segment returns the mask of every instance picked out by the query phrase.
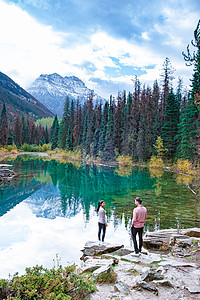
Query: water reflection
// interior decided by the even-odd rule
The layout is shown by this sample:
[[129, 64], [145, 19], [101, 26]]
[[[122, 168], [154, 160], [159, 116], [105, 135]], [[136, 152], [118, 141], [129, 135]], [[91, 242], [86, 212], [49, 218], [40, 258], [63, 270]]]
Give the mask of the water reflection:
[[199, 212], [197, 208], [198, 200], [181, 182], [176, 182], [175, 174], [158, 171], [135, 168], [115, 168], [84, 165], [68, 163], [61, 161], [24, 157], [19, 157], [8, 162], [13, 164], [13, 170], [19, 174], [17, 179], [9, 184], [0, 186], [0, 263], [1, 267], [0, 277], [16, 271], [23, 271], [25, 267], [40, 264], [51, 267], [57, 252], [65, 264], [67, 261], [78, 263], [81, 255], [80, 250], [87, 240], [97, 240], [97, 215], [95, 209], [99, 200], [103, 198], [106, 202], [106, 210], [108, 217], [108, 227], [106, 237], [106, 241], [113, 243], [119, 242], [131, 246], [130, 228], [135, 196], [141, 196], [148, 211], [148, 216], [144, 230], [148, 230], [182, 227], [199, 227]]
[[90, 219], [90, 207], [96, 208], [99, 200], [104, 199], [106, 202], [106, 207], [108, 218], [113, 212], [114, 223], [122, 219], [123, 214], [125, 219], [125, 226], [128, 228], [134, 206], [134, 198], [141, 195], [148, 210], [148, 218], [146, 222], [146, 229], [150, 230], [168, 228], [176, 228], [178, 219], [181, 227], [187, 227], [198, 226], [199, 222], [199, 214], [196, 207], [198, 201], [192, 193], [181, 183], [180, 178], [177, 179], [174, 174], [164, 172], [163, 169], [152, 169], [148, 170], [136, 168], [125, 168], [119, 167], [115, 168], [84, 165], [76, 165], [62, 161], [50, 160], [34, 157], [19, 157], [13, 161], [13, 170], [20, 174], [19, 179], [7, 186], [0, 187], [0, 217], [17, 204], [25, 200], [36, 216], [45, 218], [54, 219], [59, 216], [60, 217], [72, 218], [82, 210], [86, 221]]

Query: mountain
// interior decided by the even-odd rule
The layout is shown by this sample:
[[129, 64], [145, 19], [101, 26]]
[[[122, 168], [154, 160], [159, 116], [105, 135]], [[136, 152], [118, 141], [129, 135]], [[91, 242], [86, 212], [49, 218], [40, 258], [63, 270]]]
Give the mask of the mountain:
[[41, 118], [44, 117], [54, 117], [54, 114], [46, 107], [35, 98], [22, 88], [9, 77], [3, 73], [1, 71], [0, 74], [0, 111], [2, 108], [4, 102], [6, 105], [8, 116], [11, 120], [17, 114], [25, 114], [35, 119]]
[[[29, 93], [31, 94], [47, 107], [61, 118], [62, 118], [64, 105], [67, 95], [71, 100], [79, 97], [80, 103], [82, 106], [88, 97], [93, 91], [87, 88], [84, 82], [77, 77], [73, 76], [69, 76], [63, 77], [56, 73], [53, 74], [45, 75], [40, 75], [32, 84], [28, 89]], [[102, 102], [103, 104], [106, 100], [102, 98], [94, 93], [93, 94], [94, 104]]]

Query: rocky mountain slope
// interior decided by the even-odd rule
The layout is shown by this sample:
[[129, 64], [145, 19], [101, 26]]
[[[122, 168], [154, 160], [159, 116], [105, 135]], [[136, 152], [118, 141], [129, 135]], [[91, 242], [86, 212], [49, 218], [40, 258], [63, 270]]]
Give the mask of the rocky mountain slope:
[[0, 74], [0, 111], [2, 108], [4, 102], [6, 105], [8, 116], [11, 120], [16, 114], [25, 114], [35, 119], [41, 118], [44, 117], [53, 117], [54, 115], [50, 110], [41, 103], [35, 98], [22, 88], [9, 77], [3, 73], [1, 71]]
[[[63, 77], [56, 73], [52, 74], [40, 75], [31, 85], [28, 90], [30, 94], [31, 94], [61, 118], [63, 114], [63, 109], [65, 101], [67, 96], [71, 99], [75, 99], [75, 101], [78, 97], [82, 106], [88, 97], [93, 91], [86, 87], [85, 83], [77, 77], [73, 76], [67, 76]], [[105, 99], [102, 98], [94, 93], [94, 105], [98, 102], [105, 102]]]

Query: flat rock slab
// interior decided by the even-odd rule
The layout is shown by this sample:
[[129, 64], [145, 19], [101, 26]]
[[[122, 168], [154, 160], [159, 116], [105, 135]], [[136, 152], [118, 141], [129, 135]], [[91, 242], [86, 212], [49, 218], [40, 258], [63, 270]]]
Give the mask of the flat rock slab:
[[115, 245], [107, 243], [103, 243], [88, 241], [85, 245], [83, 250], [81, 250], [85, 256], [91, 256], [99, 254], [111, 253], [119, 249], [124, 247], [125, 246], [121, 244]]
[[157, 263], [161, 266], [165, 266], [178, 267], [189, 267], [198, 268], [197, 264], [193, 263], [189, 263], [179, 260], [175, 259], [177, 260], [173, 259], [168, 259], [164, 261]]
[[[189, 237], [200, 237], [200, 228], [190, 228], [188, 229], [172, 229], [160, 230], [153, 232], [147, 232], [144, 237], [144, 246], [149, 249], [169, 250], [171, 246], [172, 246], [177, 242], [182, 239], [182, 244], [184, 239], [189, 239]], [[185, 241], [185, 246], [187, 243]], [[188, 244], [190, 244], [189, 240]]]
[[187, 288], [189, 292], [193, 294], [194, 293], [195, 294], [200, 293], [200, 286], [186, 286], [186, 290]]
[[163, 258], [162, 258], [160, 254], [151, 253], [148, 255], [142, 254], [139, 256], [138, 256], [134, 254], [130, 254], [120, 257], [123, 259], [131, 262], [135, 262], [137, 263], [141, 262], [143, 264], [147, 264], [147, 265], [152, 263], [155, 262], [161, 262]]

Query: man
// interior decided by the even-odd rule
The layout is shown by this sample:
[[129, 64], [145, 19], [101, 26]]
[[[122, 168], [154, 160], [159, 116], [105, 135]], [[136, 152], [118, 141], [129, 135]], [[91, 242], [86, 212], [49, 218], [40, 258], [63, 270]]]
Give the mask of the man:
[[[143, 200], [139, 197], [136, 197], [135, 201], [135, 205], [138, 207], [133, 210], [133, 218], [131, 226], [131, 232], [134, 245], [134, 249], [136, 254], [140, 254], [142, 249], [143, 240], [142, 237], [144, 225], [147, 215], [147, 209], [141, 205], [142, 201]], [[138, 247], [136, 239], [136, 235], [138, 234], [139, 236], [139, 249]]]

